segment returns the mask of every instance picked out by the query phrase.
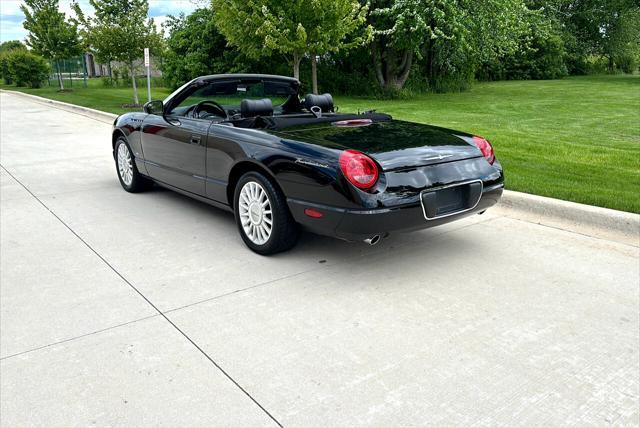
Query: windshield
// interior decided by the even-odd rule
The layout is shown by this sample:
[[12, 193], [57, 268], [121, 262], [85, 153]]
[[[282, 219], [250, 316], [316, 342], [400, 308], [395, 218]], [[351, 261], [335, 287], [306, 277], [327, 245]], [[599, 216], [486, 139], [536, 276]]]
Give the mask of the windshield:
[[181, 100], [175, 100], [179, 103], [173, 106], [171, 113], [178, 114], [184, 114], [195, 106], [204, 101], [212, 101], [222, 106], [231, 116], [239, 111], [242, 100], [259, 100], [267, 98], [271, 100], [276, 114], [282, 111], [282, 106], [293, 96], [297, 97], [297, 88], [288, 82], [282, 81], [256, 80], [252, 81], [242, 80], [243, 81], [221, 81], [206, 83], [191, 92]]

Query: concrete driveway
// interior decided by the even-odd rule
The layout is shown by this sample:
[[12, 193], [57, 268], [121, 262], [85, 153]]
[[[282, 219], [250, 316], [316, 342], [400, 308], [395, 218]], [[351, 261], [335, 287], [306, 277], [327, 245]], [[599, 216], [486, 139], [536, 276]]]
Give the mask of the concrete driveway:
[[231, 215], [160, 188], [137, 196], [121, 190], [110, 153], [110, 124], [4, 93], [1, 97], [1, 218], [0, 419], [2, 426], [321, 426], [552, 426], [631, 426], [639, 424], [639, 247], [517, 220], [500, 210], [415, 234], [393, 236], [374, 248], [305, 234], [295, 250], [273, 257], [260, 257], [244, 248]]

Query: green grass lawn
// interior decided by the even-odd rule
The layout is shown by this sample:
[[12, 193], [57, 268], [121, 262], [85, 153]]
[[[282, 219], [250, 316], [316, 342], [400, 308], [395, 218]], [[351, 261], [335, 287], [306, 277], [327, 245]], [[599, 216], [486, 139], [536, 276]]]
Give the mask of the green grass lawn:
[[[484, 136], [492, 142], [505, 170], [507, 188], [514, 190], [616, 209], [640, 213], [640, 76], [587, 76], [548, 81], [520, 81], [481, 83], [474, 85], [470, 92], [450, 94], [429, 94], [401, 100], [379, 100], [349, 97], [335, 97], [341, 112], [375, 108], [379, 111], [391, 114], [396, 118], [454, 128]], [[101, 88], [98, 81], [93, 81], [89, 89], [74, 87], [73, 92], [61, 93], [50, 87], [35, 90], [18, 88], [25, 92], [116, 113], [124, 111], [120, 105], [132, 102], [130, 88]], [[170, 92], [159, 87], [153, 91], [153, 98], [162, 98]], [[139, 92], [142, 99], [146, 98], [146, 87]], [[6, 89], [17, 89], [13, 87], [1, 86]]]
[[[57, 84], [57, 81], [51, 81], [51, 86], [46, 86], [37, 89], [23, 88], [1, 84], [0, 89], [15, 90], [43, 97], [83, 106], [112, 113], [120, 114], [129, 111], [133, 111], [133, 109], [126, 109], [121, 106], [128, 104], [134, 104], [132, 88], [128, 87], [124, 87], [112, 88], [103, 86], [101, 79], [88, 79], [88, 88], [84, 88], [82, 80], [74, 80], [72, 88], [69, 85], [69, 81], [65, 79], [64, 86], [70, 91], [59, 92]], [[152, 99], [164, 99], [171, 91], [165, 88], [152, 88]], [[140, 103], [147, 102], [147, 91], [146, 82], [139, 81], [138, 92]]]

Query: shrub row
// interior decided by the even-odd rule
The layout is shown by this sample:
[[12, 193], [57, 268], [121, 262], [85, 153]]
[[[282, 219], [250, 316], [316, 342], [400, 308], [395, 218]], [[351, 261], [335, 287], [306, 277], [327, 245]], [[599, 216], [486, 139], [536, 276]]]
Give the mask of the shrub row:
[[26, 86], [34, 88], [39, 88], [48, 77], [50, 71], [50, 67], [47, 61], [43, 58], [23, 48], [18, 48], [0, 53], [0, 76], [6, 84], [16, 84], [16, 86]]

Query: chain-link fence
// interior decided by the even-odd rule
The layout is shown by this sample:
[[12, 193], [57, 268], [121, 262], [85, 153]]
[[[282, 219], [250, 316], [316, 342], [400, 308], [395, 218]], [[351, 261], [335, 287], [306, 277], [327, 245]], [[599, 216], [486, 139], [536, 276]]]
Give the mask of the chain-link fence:
[[84, 54], [79, 56], [56, 61], [50, 59], [51, 73], [48, 80], [50, 86], [58, 86], [59, 75], [62, 78], [64, 87], [82, 86], [87, 87], [87, 66]]

